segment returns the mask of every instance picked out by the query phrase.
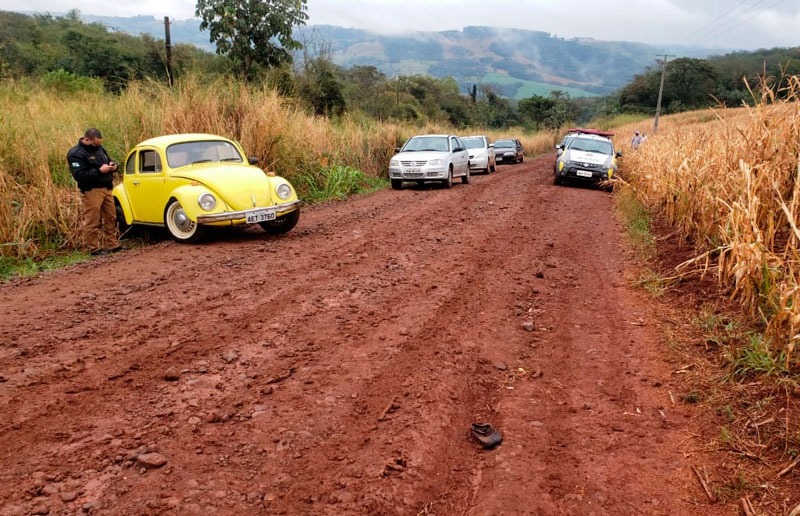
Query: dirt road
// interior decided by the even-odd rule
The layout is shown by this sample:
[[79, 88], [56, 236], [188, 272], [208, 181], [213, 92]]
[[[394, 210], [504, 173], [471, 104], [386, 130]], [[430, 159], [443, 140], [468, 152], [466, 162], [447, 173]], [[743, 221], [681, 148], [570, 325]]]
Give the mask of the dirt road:
[[[661, 349], [652, 301], [624, 281], [626, 262], [609, 192], [551, 185], [552, 156], [498, 167], [498, 172], [449, 189], [408, 187], [305, 210], [297, 229], [279, 239], [251, 230], [194, 247], [163, 243], [104, 257], [30, 280], [0, 285], [0, 461], [0, 514], [312, 514], [317, 515], [736, 514], [727, 507], [709, 505], [686, 459], [694, 421], [687, 406], [671, 403], [672, 372]], [[500, 447], [484, 451], [468, 431], [472, 422], [491, 422], [505, 437]]]

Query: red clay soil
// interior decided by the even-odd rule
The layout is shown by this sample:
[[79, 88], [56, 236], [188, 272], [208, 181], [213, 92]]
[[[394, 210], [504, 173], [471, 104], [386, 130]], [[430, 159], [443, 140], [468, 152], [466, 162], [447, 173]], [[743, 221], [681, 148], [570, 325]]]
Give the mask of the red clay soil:
[[[739, 514], [735, 504], [710, 503], [692, 467], [702, 461], [696, 437], [705, 421], [702, 408], [674, 400], [680, 386], [659, 331], [658, 309], [648, 295], [629, 286], [625, 278], [630, 267], [610, 193], [595, 189], [552, 185], [551, 155], [508, 166], [452, 188], [410, 186], [304, 210], [299, 226], [283, 237], [270, 237], [256, 230], [239, 231], [195, 247], [164, 242], [94, 259], [59, 271], [0, 285], [0, 514], [227, 515], [259, 514], [314, 515], [630, 515]], [[504, 436], [500, 446], [486, 451], [468, 430], [473, 422], [489, 422]]]

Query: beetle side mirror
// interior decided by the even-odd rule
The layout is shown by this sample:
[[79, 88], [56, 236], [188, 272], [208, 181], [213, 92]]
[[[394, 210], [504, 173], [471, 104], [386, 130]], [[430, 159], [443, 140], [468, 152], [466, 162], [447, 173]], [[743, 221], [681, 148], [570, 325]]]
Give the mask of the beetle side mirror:
[[251, 156], [247, 158], [250, 165], [255, 165], [259, 162], [258, 158], [254, 156]]

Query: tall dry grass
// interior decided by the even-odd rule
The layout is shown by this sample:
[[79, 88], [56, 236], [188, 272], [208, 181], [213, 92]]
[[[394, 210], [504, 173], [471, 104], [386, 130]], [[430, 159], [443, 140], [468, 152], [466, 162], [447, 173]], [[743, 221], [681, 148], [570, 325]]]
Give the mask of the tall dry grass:
[[346, 117], [336, 122], [310, 115], [269, 88], [248, 87], [234, 82], [205, 83], [195, 78], [189, 78], [170, 88], [151, 82], [136, 83], [120, 95], [85, 92], [64, 96], [32, 84], [5, 81], [0, 87], [0, 235], [0, 257], [24, 258], [45, 256], [49, 253], [79, 248], [80, 244], [80, 211], [78, 194], [65, 162], [66, 151], [74, 145], [87, 127], [99, 127], [104, 135], [104, 144], [113, 158], [122, 162], [127, 151], [140, 141], [157, 135], [184, 132], [206, 132], [224, 135], [240, 141], [249, 155], [258, 156], [261, 166], [293, 180], [305, 174], [322, 175], [327, 167], [349, 166], [375, 177], [381, 176], [395, 147], [414, 132], [414, 128], [400, 125]]
[[[787, 366], [797, 365], [793, 352], [800, 336], [800, 165], [800, 78], [794, 76], [779, 100], [768, 87], [756, 93], [760, 101], [753, 107], [712, 110], [662, 118], [658, 133], [649, 135], [646, 143], [634, 151], [627, 146], [622, 167], [623, 176], [644, 204], [661, 215], [698, 249], [698, 257], [685, 266], [715, 271], [719, 280], [750, 313], [763, 319], [776, 352], [785, 354]], [[640, 123], [620, 128], [617, 141], [628, 142], [634, 129], [642, 129]]]
[[[261, 167], [286, 177], [303, 188], [313, 189], [315, 199], [318, 193], [337, 190], [324, 184], [328, 174], [340, 179], [344, 170], [349, 180], [357, 180], [361, 172], [369, 178], [383, 177], [393, 151], [413, 134], [454, 132], [452, 128], [433, 124], [414, 126], [373, 120], [355, 115], [332, 120], [311, 115], [290, 99], [280, 96], [272, 89], [223, 80], [211, 84], [190, 75], [171, 88], [159, 83], [146, 81], [131, 84], [127, 90], [118, 95], [106, 94], [93, 87], [91, 91], [63, 94], [36, 84], [5, 81], [0, 85], [0, 241], [0, 258], [39, 258], [80, 247], [80, 216], [79, 197], [65, 162], [66, 151], [76, 143], [87, 127], [97, 127], [103, 132], [105, 146], [114, 159], [121, 162], [132, 147], [142, 140], [158, 135], [190, 132], [219, 134], [240, 141], [249, 155], [258, 157]], [[526, 136], [520, 130], [490, 135], [494, 138], [520, 136], [529, 154], [550, 151], [554, 142], [552, 134]]]

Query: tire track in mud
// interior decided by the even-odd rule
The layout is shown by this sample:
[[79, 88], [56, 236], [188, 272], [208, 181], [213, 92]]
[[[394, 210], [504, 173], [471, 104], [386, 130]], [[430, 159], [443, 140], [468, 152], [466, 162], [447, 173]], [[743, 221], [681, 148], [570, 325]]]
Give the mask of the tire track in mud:
[[[653, 461], [638, 460], [649, 440], [636, 435], [658, 430], [656, 377], [652, 331], [628, 325], [639, 300], [618, 284], [621, 269], [609, 195], [601, 191], [550, 186], [552, 157], [542, 157], [473, 178], [473, 185], [386, 191], [306, 210], [296, 230], [280, 239], [245, 230], [198, 247], [161, 244], [94, 261], [33, 280], [0, 287], [0, 332], [8, 345], [0, 353], [0, 401], [13, 417], [0, 425], [0, 452], [10, 465], [0, 479], [20, 490], [0, 489], [1, 514], [25, 514], [37, 502], [66, 512], [96, 500], [113, 513], [415, 514], [433, 511], [440, 514], [556, 513], [590, 507], [600, 513], [633, 514], [618, 492], [633, 491], [635, 503], [653, 502]], [[507, 439], [496, 451], [483, 452], [467, 434], [472, 421], [492, 421]], [[159, 451], [170, 461], [164, 470], [146, 471], [136, 466], [136, 452]], [[617, 410], [649, 408], [643, 427], [627, 422], [617, 429]], [[40, 498], [45, 486], [81, 491], [73, 503]], [[114, 278], [106, 290], [91, 293], [99, 278]], [[675, 434], [669, 428], [656, 448], [661, 452]], [[646, 357], [636, 354], [639, 339], [649, 345]], [[658, 496], [658, 510], [679, 507]], [[608, 465], [587, 461], [586, 455], [609, 458]], [[623, 464], [631, 472], [618, 474], [611, 463]], [[617, 438], [631, 434], [633, 445]], [[673, 464], [670, 480], [681, 471]]]

